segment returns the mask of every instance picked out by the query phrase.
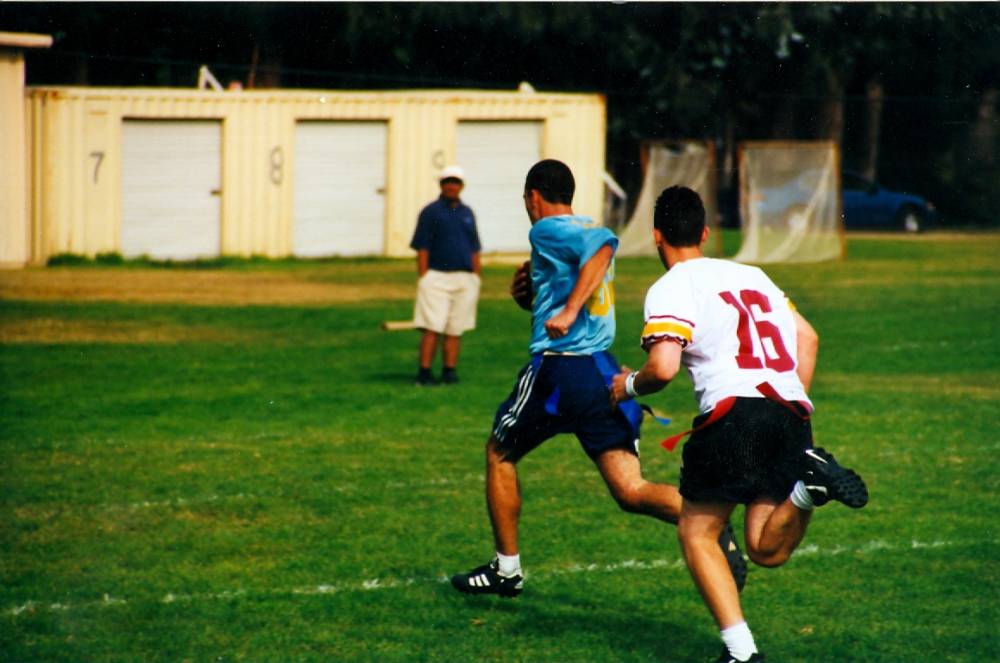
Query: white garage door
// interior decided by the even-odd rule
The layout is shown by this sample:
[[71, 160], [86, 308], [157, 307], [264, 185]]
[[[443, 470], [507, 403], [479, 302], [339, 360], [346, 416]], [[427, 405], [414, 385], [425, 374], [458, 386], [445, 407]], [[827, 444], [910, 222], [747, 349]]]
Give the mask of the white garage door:
[[304, 257], [339, 255], [381, 255], [384, 251], [385, 206], [384, 202], [386, 135], [386, 124], [382, 122], [298, 122], [296, 127], [293, 255]]
[[528, 237], [530, 223], [524, 209], [522, 194], [525, 176], [532, 165], [540, 159], [543, 123], [539, 121], [514, 121], [480, 122], [469, 121], [458, 124], [456, 158], [459, 165], [465, 170], [466, 180], [461, 199], [474, 210], [483, 252], [530, 252]]
[[122, 127], [122, 206], [121, 251], [125, 257], [147, 256], [158, 259], [182, 260], [218, 256], [220, 250], [221, 123], [217, 121], [125, 120]]

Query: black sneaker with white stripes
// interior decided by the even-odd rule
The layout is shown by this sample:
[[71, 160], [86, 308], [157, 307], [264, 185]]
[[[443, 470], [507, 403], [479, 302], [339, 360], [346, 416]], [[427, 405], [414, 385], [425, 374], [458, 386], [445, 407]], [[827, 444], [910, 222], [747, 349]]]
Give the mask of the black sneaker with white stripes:
[[716, 659], [715, 663], [757, 663], [765, 661], [764, 655], [758, 652], [751, 655], [750, 658], [742, 660], [736, 658], [729, 653], [728, 649], [724, 645], [722, 653], [719, 658]]
[[748, 574], [748, 564], [739, 547], [731, 525], [728, 521], [718, 540], [719, 544], [725, 555], [726, 559], [735, 581], [738, 591], [742, 591], [745, 585]]
[[804, 473], [801, 478], [815, 505], [820, 507], [833, 499], [853, 508], [861, 508], [867, 503], [869, 495], [864, 481], [855, 471], [841, 466], [830, 453], [821, 448], [805, 449], [803, 460]]
[[467, 573], [456, 574], [451, 577], [451, 583], [456, 590], [469, 594], [497, 594], [503, 597], [512, 598], [521, 593], [523, 586], [523, 577], [519, 574], [509, 577], [503, 577], [498, 573], [498, 560], [494, 559], [488, 564], [478, 567]]

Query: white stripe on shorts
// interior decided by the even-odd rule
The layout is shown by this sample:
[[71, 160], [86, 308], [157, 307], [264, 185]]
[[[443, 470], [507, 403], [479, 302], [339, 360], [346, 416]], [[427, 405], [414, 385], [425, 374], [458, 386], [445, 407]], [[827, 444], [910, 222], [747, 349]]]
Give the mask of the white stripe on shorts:
[[498, 440], [503, 442], [507, 431], [516, 421], [527, 400], [530, 395], [536, 377], [534, 367], [530, 365], [519, 382], [517, 393], [514, 404], [501, 419], [494, 433]]
[[533, 385], [535, 376], [533, 370], [529, 367], [519, 382], [517, 393], [514, 403], [498, 424], [498, 439], [502, 442], [506, 434], [507, 430], [514, 424], [529, 396]]

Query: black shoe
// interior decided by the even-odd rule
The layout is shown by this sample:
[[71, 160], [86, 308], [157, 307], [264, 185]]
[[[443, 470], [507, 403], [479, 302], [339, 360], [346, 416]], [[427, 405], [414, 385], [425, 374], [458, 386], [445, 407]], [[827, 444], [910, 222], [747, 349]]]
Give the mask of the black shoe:
[[720, 657], [716, 659], [715, 663], [756, 663], [765, 661], [764, 655], [758, 652], [752, 654], [749, 658], [742, 661], [734, 657], [729, 653], [728, 648], [724, 646]]
[[438, 386], [438, 384], [429, 372], [419, 371], [414, 382], [415, 386], [424, 387]]
[[746, 583], [748, 572], [748, 564], [741, 551], [738, 544], [731, 525], [728, 521], [718, 540], [735, 581], [738, 591], [742, 591]]
[[469, 594], [497, 594], [503, 597], [512, 598], [521, 593], [523, 586], [523, 577], [519, 574], [509, 577], [501, 577], [498, 572], [498, 563], [495, 558], [488, 564], [478, 567], [467, 573], [457, 574], [451, 577], [451, 583], [458, 591]]
[[853, 508], [862, 508], [867, 502], [869, 497], [867, 488], [861, 477], [853, 470], [840, 466], [831, 454], [821, 448], [805, 449], [803, 463], [805, 469], [802, 480], [815, 505], [820, 507], [833, 499]]
[[443, 384], [457, 384], [459, 380], [457, 373], [454, 369], [449, 369], [445, 368], [442, 374], [442, 380], [441, 380]]

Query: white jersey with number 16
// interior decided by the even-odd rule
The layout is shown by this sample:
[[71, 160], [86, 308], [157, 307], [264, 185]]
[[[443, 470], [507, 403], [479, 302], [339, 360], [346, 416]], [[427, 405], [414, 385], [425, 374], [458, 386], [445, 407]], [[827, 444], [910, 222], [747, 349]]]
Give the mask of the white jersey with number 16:
[[682, 361], [689, 371], [701, 413], [711, 411], [718, 401], [729, 396], [763, 397], [755, 387], [762, 382], [769, 382], [785, 400], [809, 402], [796, 370], [796, 329], [792, 306], [784, 294], [761, 269], [729, 261], [702, 257], [681, 262], [675, 265], [649, 289], [645, 302], [642, 347], [647, 350], [658, 341], [669, 340], [679, 342], [683, 348]]

